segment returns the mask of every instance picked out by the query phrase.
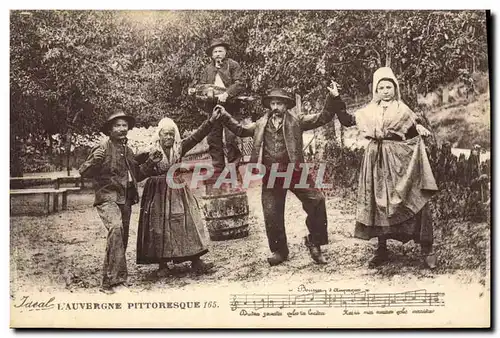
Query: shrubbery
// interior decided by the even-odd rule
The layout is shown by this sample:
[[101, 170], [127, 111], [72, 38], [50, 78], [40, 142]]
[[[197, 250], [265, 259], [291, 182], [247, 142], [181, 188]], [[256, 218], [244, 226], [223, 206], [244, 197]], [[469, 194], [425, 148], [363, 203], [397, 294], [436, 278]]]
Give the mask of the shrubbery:
[[[61, 134], [50, 135], [51, 141], [46, 137], [29, 137], [18, 142], [21, 148], [20, 151], [23, 155], [20, 159], [23, 172], [40, 172], [61, 171], [66, 169], [66, 165], [67, 157], [65, 153], [65, 140]], [[80, 135], [73, 132], [70, 153], [70, 168], [77, 168], [85, 159], [92, 148], [97, 145], [105, 138], [105, 134], [96, 134]], [[129, 130], [128, 137], [128, 145], [136, 152], [146, 149], [151, 143], [157, 127], [150, 127], [148, 128], [140, 127]], [[190, 153], [201, 151], [208, 148], [206, 138], [191, 150]], [[185, 130], [181, 137], [187, 137], [192, 131]]]

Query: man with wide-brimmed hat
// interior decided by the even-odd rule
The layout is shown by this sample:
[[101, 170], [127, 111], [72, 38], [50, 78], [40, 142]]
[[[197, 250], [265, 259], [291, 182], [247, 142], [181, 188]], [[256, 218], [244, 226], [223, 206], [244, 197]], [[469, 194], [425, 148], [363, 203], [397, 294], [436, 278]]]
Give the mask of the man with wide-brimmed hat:
[[230, 46], [224, 39], [214, 39], [206, 50], [207, 55], [211, 58], [211, 62], [206, 66], [199, 79], [199, 84], [212, 84], [226, 91], [217, 94], [220, 103], [224, 103], [230, 99], [235, 97], [242, 93], [245, 89], [244, 82], [244, 76], [241, 67], [238, 62], [226, 56]]
[[124, 288], [127, 281], [127, 268], [125, 254], [128, 242], [130, 218], [132, 205], [138, 203], [137, 181], [145, 178], [148, 171], [162, 158], [158, 156], [151, 156], [146, 163], [138, 166], [134, 158], [134, 154], [131, 148], [127, 146], [127, 133], [135, 124], [135, 119], [120, 111], [109, 116], [100, 130], [109, 137], [92, 149], [88, 157], [79, 169], [81, 176], [94, 179], [95, 200], [94, 204], [103, 223], [108, 231], [106, 251], [103, 270], [102, 291], [112, 293]]
[[[210, 114], [215, 105], [219, 104], [223, 105], [228, 112], [239, 120], [240, 102], [235, 98], [242, 94], [245, 89], [243, 72], [238, 62], [226, 56], [230, 46], [224, 39], [213, 39], [206, 50], [206, 54], [211, 58], [211, 62], [204, 68], [197, 81], [198, 87], [210, 92], [210, 94], [215, 96], [217, 100], [209, 100], [204, 106], [205, 111]], [[216, 173], [213, 178], [215, 180], [218, 173], [222, 172], [225, 166], [224, 146], [223, 137], [223, 127], [221, 123], [216, 123], [207, 137], [208, 144], [213, 166]], [[238, 162], [242, 155], [238, 147], [238, 141], [236, 137], [233, 133], [226, 129], [225, 132], [225, 145], [227, 153], [227, 161], [230, 163]]]
[[[326, 207], [323, 193], [317, 188], [308, 174], [307, 183], [311, 188], [296, 187], [302, 175], [300, 163], [304, 163], [303, 146], [303, 132], [319, 127], [331, 121], [336, 113], [345, 109], [345, 104], [340, 98], [336, 83], [332, 82], [324, 109], [321, 113], [307, 115], [299, 114], [289, 110], [295, 106], [295, 101], [282, 89], [273, 89], [262, 100], [263, 106], [269, 110], [256, 122], [248, 125], [243, 125], [223, 111], [223, 120], [226, 126], [240, 137], [253, 137], [253, 149], [249, 163], [260, 163], [267, 169], [262, 181], [262, 204], [267, 236], [270, 249], [273, 255], [267, 259], [271, 266], [279, 264], [288, 259], [289, 251], [287, 243], [284, 220], [284, 211], [286, 195], [288, 190], [292, 191], [300, 200], [307, 214], [306, 225], [309, 231], [309, 235], [305, 237], [305, 243], [314, 262], [318, 264], [326, 264], [320, 246], [328, 243]], [[287, 186], [283, 177], [270, 179], [272, 172], [288, 172], [289, 164], [292, 164], [291, 185]]]

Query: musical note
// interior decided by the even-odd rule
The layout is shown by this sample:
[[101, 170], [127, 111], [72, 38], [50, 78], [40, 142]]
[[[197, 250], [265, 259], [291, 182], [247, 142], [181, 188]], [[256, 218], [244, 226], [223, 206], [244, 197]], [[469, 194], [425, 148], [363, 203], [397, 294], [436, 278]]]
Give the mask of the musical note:
[[231, 310], [234, 311], [238, 308], [238, 305], [236, 300], [236, 296], [233, 296], [233, 301], [231, 303]]
[[332, 304], [336, 302], [336, 295], [333, 295], [333, 298], [330, 294], [329, 299], [330, 299], [329, 303], [329, 307], [331, 307]]
[[257, 310], [265, 308], [277, 308], [281, 309], [288, 308], [356, 308], [379, 307], [383, 308], [390, 307], [414, 307], [437, 306], [444, 306], [444, 293], [431, 293], [424, 289], [419, 290], [408, 291], [397, 293], [371, 293], [367, 291], [357, 292], [328, 292], [325, 290], [319, 290], [315, 292], [304, 293], [270, 294], [249, 294], [231, 295], [229, 303], [231, 310], [242, 309], [253, 309]]
[[364, 291], [362, 292], [354, 293], [353, 296], [353, 302], [355, 303], [359, 302], [360, 303], [364, 303], [366, 300], [366, 292]]
[[296, 298], [300, 298], [302, 303], [307, 302], [305, 301], [310, 302], [314, 300], [314, 293], [310, 293], [310, 294], [301, 295], [296, 297]]
[[359, 294], [363, 296], [359, 298], [363, 301], [367, 300], [366, 299], [366, 291], [365, 291], [355, 294], [355, 297]]
[[[285, 306], [285, 298], [284, 300], [283, 298], [282, 303], [280, 307], [280, 309], [283, 309]], [[288, 304], [292, 303], [291, 302], [291, 297], [292, 296], [288, 295]]]
[[[255, 310], [262, 309], [262, 308], [266, 308], [266, 303], [264, 299], [265, 298], [261, 298], [260, 300], [256, 302], [255, 300], [253, 301], [254, 307]], [[267, 296], [268, 300], [267, 304], [269, 303], [269, 299], [270, 295]]]

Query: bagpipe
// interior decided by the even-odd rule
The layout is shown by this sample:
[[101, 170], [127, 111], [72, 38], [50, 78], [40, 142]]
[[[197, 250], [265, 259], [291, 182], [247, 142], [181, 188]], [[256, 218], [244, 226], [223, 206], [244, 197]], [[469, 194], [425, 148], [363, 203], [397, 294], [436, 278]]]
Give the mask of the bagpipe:
[[194, 98], [198, 107], [206, 114], [210, 114], [217, 105], [222, 106], [232, 115], [235, 113], [240, 116], [246, 115], [241, 113], [242, 108], [247, 104], [253, 102], [256, 98], [252, 96], [241, 95], [227, 98], [225, 102], [221, 102], [218, 96], [226, 92], [227, 88], [217, 86], [213, 84], [202, 84], [188, 89], [188, 94]]
[[[201, 84], [193, 88], [189, 88], [188, 93], [189, 94], [195, 97], [196, 100], [202, 103], [207, 103], [216, 105], [220, 104], [224, 105], [225, 104], [218, 101], [218, 96], [226, 92], [226, 88], [221, 87], [211, 84]], [[242, 95], [234, 97], [229, 97], [225, 103], [236, 103], [251, 102], [255, 100], [255, 97], [249, 96]]]

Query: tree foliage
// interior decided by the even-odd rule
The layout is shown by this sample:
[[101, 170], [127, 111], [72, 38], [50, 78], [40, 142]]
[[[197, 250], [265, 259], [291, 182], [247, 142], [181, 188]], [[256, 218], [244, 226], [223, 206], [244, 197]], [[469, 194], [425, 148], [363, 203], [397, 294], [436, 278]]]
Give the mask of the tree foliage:
[[[224, 37], [232, 44], [228, 56], [239, 62], [245, 71], [248, 93], [261, 96], [270, 87], [279, 86], [301, 95], [304, 99], [319, 104], [325, 93], [325, 85], [333, 78], [341, 84], [344, 95], [357, 97], [369, 94], [372, 73], [377, 67], [390, 64], [401, 82], [404, 96], [410, 105], [416, 101], [416, 93], [431, 91], [441, 84], [459, 78], [472, 85], [471, 73], [478, 70], [487, 71], [486, 12], [476, 11], [267, 11], [12, 11], [10, 17], [10, 40], [11, 128], [14, 140], [31, 134], [44, 135], [73, 132], [85, 134], [96, 131], [109, 113], [121, 109], [136, 117], [140, 126], [154, 125], [163, 116], [174, 117], [181, 130], [191, 129], [203, 119], [194, 101], [187, 94], [187, 90], [209, 59], [204, 51], [211, 38]], [[258, 110], [258, 105], [250, 107]]]

